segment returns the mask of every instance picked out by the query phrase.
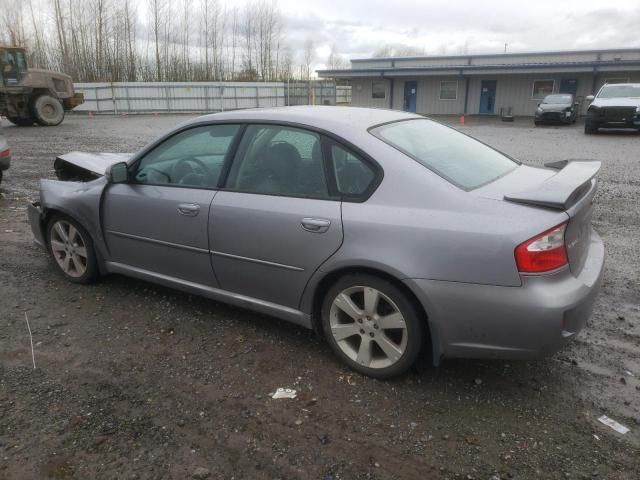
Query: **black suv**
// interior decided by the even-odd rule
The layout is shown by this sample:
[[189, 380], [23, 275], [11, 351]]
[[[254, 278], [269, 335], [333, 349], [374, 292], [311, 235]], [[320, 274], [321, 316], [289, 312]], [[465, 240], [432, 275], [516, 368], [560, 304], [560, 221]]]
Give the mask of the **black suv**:
[[595, 97], [591, 96], [586, 97], [587, 100], [593, 100], [588, 109], [585, 124], [585, 134], [592, 134], [597, 133], [599, 128], [616, 128], [635, 129], [640, 131], [640, 83], [628, 83], [624, 84], [605, 84], [599, 91]]

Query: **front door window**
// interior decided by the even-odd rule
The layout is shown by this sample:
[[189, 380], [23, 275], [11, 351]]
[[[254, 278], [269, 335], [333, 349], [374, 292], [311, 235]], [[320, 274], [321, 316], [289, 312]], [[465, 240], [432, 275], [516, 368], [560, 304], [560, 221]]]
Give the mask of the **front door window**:
[[144, 156], [138, 165], [135, 175], [136, 182], [142, 184], [169, 185], [207, 188], [212, 189], [217, 188], [224, 161], [231, 145], [240, 128], [238, 125], [208, 125], [183, 131], [166, 140]]

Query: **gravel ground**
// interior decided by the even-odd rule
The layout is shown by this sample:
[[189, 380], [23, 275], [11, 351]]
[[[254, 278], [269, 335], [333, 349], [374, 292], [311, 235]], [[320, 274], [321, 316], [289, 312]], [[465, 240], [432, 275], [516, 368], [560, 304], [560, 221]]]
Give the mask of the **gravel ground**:
[[[158, 479], [163, 478], [264, 479], [468, 479], [529, 478], [636, 479], [640, 477], [640, 135], [623, 134], [583, 135], [581, 126], [533, 128], [529, 119], [506, 125], [493, 120], [469, 120], [462, 130], [524, 161], [535, 164], [568, 158], [594, 158], [604, 162], [593, 223], [605, 241], [607, 254], [604, 284], [588, 327], [568, 348], [551, 358], [535, 362], [446, 361], [436, 370], [425, 359], [407, 376], [387, 383], [365, 378], [346, 370], [313, 333], [268, 317], [113, 274], [90, 287], [64, 282], [45, 254], [33, 246], [24, 208], [28, 198], [37, 195], [38, 177], [51, 177], [54, 155], [72, 150], [132, 152], [185, 116], [96, 117], [72, 116], [56, 128], [5, 128], [15, 157], [0, 189], [0, 479]], [[624, 437], [596, 421], [603, 413], [632, 429]], [[268, 394], [281, 386], [300, 390], [296, 400], [272, 400]], [[33, 369], [25, 311], [30, 321], [37, 368]]]

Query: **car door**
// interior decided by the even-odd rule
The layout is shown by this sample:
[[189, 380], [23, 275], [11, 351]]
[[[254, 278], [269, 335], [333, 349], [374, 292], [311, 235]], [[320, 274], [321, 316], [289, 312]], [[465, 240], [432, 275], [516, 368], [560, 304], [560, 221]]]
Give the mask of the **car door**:
[[216, 193], [219, 179], [226, 156], [230, 153], [234, 140], [240, 131], [239, 125], [205, 125], [182, 130], [151, 149], [131, 166], [129, 182], [109, 185], [104, 195], [103, 206], [103, 227], [111, 261], [151, 273], [210, 286], [217, 286], [209, 257], [208, 225], [210, 205]]
[[275, 125], [249, 125], [240, 144], [224, 187], [215, 197], [212, 205], [209, 231], [214, 269], [221, 287], [226, 290], [292, 308], [297, 308], [307, 282], [316, 269], [340, 247], [343, 237], [341, 217], [341, 205], [337, 194], [331, 194], [321, 147], [321, 137], [318, 133], [304, 129]]

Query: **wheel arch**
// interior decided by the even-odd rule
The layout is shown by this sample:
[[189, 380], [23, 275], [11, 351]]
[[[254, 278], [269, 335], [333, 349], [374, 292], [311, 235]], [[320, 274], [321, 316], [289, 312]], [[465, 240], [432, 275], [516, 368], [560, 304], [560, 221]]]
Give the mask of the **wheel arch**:
[[401, 280], [401, 276], [375, 266], [368, 266], [350, 265], [323, 272], [318, 271], [312, 288], [303, 296], [303, 309], [306, 305], [305, 310], [310, 312], [312, 328], [318, 335], [323, 335], [320, 313], [322, 302], [327, 292], [333, 283], [343, 276], [353, 274], [368, 274], [388, 281], [393, 284], [404, 293], [422, 317], [425, 328], [425, 344], [429, 346], [434, 365], [438, 365], [441, 353], [437, 333], [429, 319], [429, 314], [416, 293], [409, 285]]
[[48, 226], [52, 219], [57, 215], [62, 215], [68, 217], [78, 223], [85, 231], [92, 241], [94, 252], [96, 256], [99, 272], [102, 276], [107, 273], [104, 264], [104, 257], [96, 241], [95, 237], [85, 223], [70, 211], [64, 207], [54, 206], [43, 208], [43, 212], [40, 218], [40, 227], [47, 251], [51, 254], [48, 235]]

